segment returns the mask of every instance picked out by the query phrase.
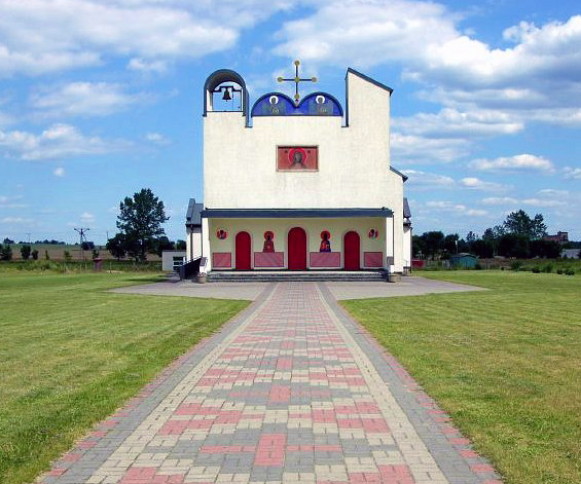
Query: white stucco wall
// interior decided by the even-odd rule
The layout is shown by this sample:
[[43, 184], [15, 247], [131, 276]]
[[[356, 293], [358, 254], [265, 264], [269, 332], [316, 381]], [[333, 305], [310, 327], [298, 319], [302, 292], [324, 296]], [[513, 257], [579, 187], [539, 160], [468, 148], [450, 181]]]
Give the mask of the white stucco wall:
[[162, 251], [162, 271], [174, 271], [174, 258], [178, 258], [182, 261], [186, 258], [186, 251]]

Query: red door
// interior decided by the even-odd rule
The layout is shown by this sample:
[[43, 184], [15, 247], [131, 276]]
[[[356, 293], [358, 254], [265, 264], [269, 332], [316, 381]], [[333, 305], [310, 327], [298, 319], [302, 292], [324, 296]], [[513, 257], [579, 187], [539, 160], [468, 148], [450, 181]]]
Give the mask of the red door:
[[352, 231], [345, 233], [344, 240], [344, 270], [360, 270], [360, 238], [357, 232]]
[[251, 270], [251, 238], [248, 232], [240, 232], [236, 235], [235, 242], [235, 269], [240, 270]]
[[295, 227], [290, 230], [288, 234], [288, 270], [306, 270], [307, 266], [307, 240], [306, 233], [301, 227]]

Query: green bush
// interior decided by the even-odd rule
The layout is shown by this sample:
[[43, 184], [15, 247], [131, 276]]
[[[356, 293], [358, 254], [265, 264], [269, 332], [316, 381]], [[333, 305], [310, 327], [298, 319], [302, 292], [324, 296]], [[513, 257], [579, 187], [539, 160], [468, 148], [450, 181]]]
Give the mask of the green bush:
[[517, 271], [521, 270], [522, 264], [523, 263], [519, 261], [515, 261], [511, 263], [511, 270], [516, 271]]
[[553, 264], [551, 263], [546, 263], [542, 268], [542, 272], [547, 273], [552, 273], [554, 268]]
[[537, 266], [536, 266], [532, 268], [532, 272], [537, 274], [541, 272], [541, 269]]

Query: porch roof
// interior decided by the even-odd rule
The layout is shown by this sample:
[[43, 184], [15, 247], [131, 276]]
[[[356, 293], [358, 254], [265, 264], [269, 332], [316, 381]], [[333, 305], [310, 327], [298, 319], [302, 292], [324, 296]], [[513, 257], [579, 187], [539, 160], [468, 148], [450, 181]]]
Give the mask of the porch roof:
[[265, 209], [211, 209], [207, 208], [201, 211], [202, 218], [333, 218], [356, 217], [378, 217], [387, 218], [393, 216], [393, 211], [385, 207], [379, 208], [343, 208], [337, 209], [333, 208], [327, 209], [277, 209], [273, 208]]

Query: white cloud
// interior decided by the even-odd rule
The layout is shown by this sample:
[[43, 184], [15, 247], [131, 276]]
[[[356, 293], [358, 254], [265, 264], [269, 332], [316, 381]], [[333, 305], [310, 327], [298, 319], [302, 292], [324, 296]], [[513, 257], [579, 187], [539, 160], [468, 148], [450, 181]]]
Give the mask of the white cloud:
[[566, 190], [556, 189], [542, 189], [538, 191], [538, 194], [542, 196], [561, 197], [568, 197], [570, 194], [570, 192]]
[[522, 200], [522, 203], [526, 205], [540, 207], [557, 207], [567, 205], [567, 203], [561, 200], [549, 199], [529, 198]]
[[402, 172], [409, 177], [406, 185], [410, 185], [417, 190], [429, 190], [439, 188], [453, 188], [456, 184], [453, 178], [447, 176], [410, 169], [402, 170]]
[[27, 224], [32, 223], [35, 221], [33, 219], [20, 217], [5, 217], [1, 219], [0, 218], [0, 223], [9, 224]]
[[463, 215], [470, 216], [479, 217], [488, 216], [488, 211], [479, 209], [474, 209], [470, 208], [463, 204], [459, 204], [454, 202], [448, 201], [429, 201], [425, 204], [427, 208], [434, 209], [445, 212], [453, 213], [457, 215]]
[[161, 145], [165, 145], [169, 144], [169, 140], [163, 135], [159, 133], [153, 132], [149, 133], [147, 133], [145, 137], [147, 141], [148, 141], [155, 144]]
[[278, 0], [266, 3], [256, 0], [241, 2], [233, 0], [184, 2], [180, 1], [136, 1], [120, 0], [103, 2], [95, 0], [63, 0], [48, 2], [44, 0], [27, 0], [23, 2], [0, 0], [0, 76], [9, 76], [20, 73], [33, 75], [73, 68], [99, 65], [116, 56], [130, 59], [129, 68], [141, 70], [161, 70], [164, 62], [184, 58], [196, 58], [227, 49], [235, 45], [242, 29], [249, 27], [277, 11], [289, 8], [293, 2]]
[[[347, 0], [342, 2], [314, 2], [315, 12], [300, 19], [287, 22], [278, 33], [279, 43], [273, 49], [275, 54], [298, 57], [315, 63], [367, 67], [389, 64], [405, 66], [404, 79], [423, 83], [429, 86], [424, 95], [449, 107], [457, 108], [464, 114], [486, 111], [501, 111], [511, 118], [508, 123], [483, 124], [476, 120], [474, 128], [477, 135], [505, 130], [511, 132], [519, 131], [526, 122], [533, 121], [573, 125], [581, 125], [581, 88], [579, 67], [581, 63], [581, 16], [576, 15], [563, 22], [555, 21], [539, 26], [524, 22], [514, 26], [507, 25], [503, 39], [496, 39], [499, 45], [510, 43], [506, 48], [494, 48], [480, 40], [472, 33], [462, 32], [458, 26], [462, 16], [456, 15], [441, 4], [414, 0]], [[452, 122], [451, 130], [462, 127]], [[437, 128], [446, 128], [438, 123]]]
[[32, 107], [38, 111], [40, 116], [45, 117], [88, 116], [102, 116], [126, 109], [133, 104], [146, 99], [145, 95], [140, 94], [134, 95], [126, 94], [123, 87], [118, 84], [101, 82], [97, 83], [83, 82], [74, 82], [65, 85], [35, 93], [31, 98], [30, 103]]
[[487, 197], [482, 200], [483, 205], [514, 205], [519, 203], [517, 199], [510, 197]]
[[565, 178], [572, 179], [581, 180], [581, 168], [565, 167], [564, 170]]
[[58, 177], [64, 177], [65, 173], [65, 172], [64, 168], [60, 167], [57, 167], [53, 172], [54, 175]]
[[0, 151], [2, 147], [9, 155], [25, 160], [38, 160], [76, 156], [97, 155], [127, 149], [127, 143], [113, 140], [104, 140], [95, 136], [86, 136], [73, 126], [66, 124], [54, 124], [38, 135], [22, 131], [0, 132]]
[[150, 61], [140, 58], [131, 58], [127, 66], [127, 68], [130, 70], [136, 71], [144, 73], [164, 73], [167, 69], [167, 62], [159, 60]]
[[398, 133], [391, 133], [391, 139], [392, 159], [397, 164], [401, 164], [402, 161], [407, 162], [421, 163], [442, 162], [452, 162], [468, 154], [470, 150], [470, 141], [465, 139], [438, 139], [412, 135], [406, 135]]
[[476, 190], [491, 191], [504, 191], [510, 188], [505, 185], [493, 182], [487, 182], [475, 177], [464, 177], [460, 182], [461, 186], [467, 188]]
[[500, 157], [492, 160], [486, 159], [480, 159], [472, 161], [469, 165], [475, 169], [485, 171], [523, 170], [533, 170], [549, 172], [553, 171], [554, 169], [552, 162], [543, 157], [529, 154], [521, 154], [509, 157]]
[[488, 111], [484, 110], [467, 112], [462, 112], [455, 109], [446, 108], [437, 113], [419, 113], [407, 118], [393, 118], [393, 126], [403, 133], [416, 135], [446, 137], [472, 136], [487, 136], [503, 134], [514, 134], [523, 130], [524, 126], [522, 122], [507, 114], [497, 111]]
[[80, 219], [81, 223], [86, 224], [93, 224], [95, 221], [95, 215], [91, 213], [87, 212], [83, 212], [80, 217]]
[[423, 57], [427, 45], [454, 38], [457, 34], [454, 27], [453, 18], [442, 5], [426, 2], [414, 2], [398, 0], [358, 0], [348, 0], [341, 2], [321, 2], [322, 7], [310, 16], [288, 22], [283, 27], [277, 36], [281, 42], [274, 48], [274, 52], [283, 56], [339, 65], [352, 64], [365, 67], [387, 62], [412, 62]]
[[22, 196], [8, 196], [0, 195], [0, 208], [8, 209], [19, 208], [24, 208], [28, 205], [17, 202], [23, 198]]

